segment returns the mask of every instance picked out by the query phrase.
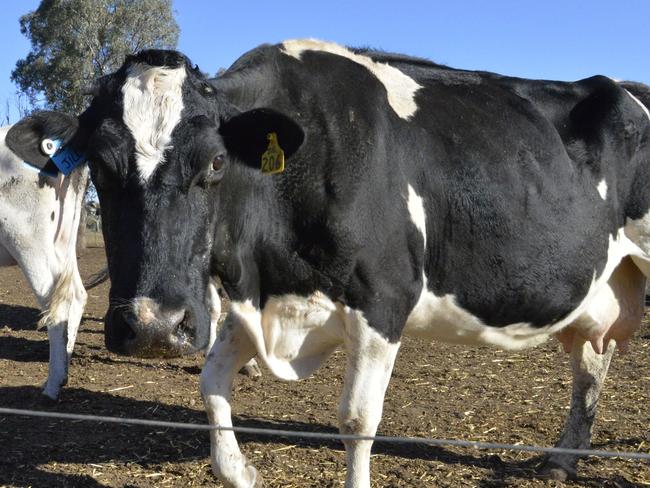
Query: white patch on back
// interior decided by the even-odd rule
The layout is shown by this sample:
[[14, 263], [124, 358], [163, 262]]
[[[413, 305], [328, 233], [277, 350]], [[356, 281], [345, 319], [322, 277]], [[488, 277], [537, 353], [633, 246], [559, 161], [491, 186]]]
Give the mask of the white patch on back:
[[124, 110], [123, 119], [135, 140], [135, 148], [138, 173], [142, 181], [146, 182], [160, 164], [164, 162], [164, 153], [170, 146], [172, 132], [180, 120], [183, 107], [182, 92], [182, 86], [187, 74], [184, 67], [174, 69], [162, 67], [152, 67], [146, 64], [136, 63], [129, 68], [127, 78], [122, 88], [124, 100]]
[[649, 120], [650, 120], [650, 110], [635, 96], [630, 92], [627, 90], [625, 90], [628, 94], [642, 109], [646, 115]]
[[414, 115], [418, 108], [414, 99], [416, 92], [422, 87], [417, 82], [396, 68], [384, 63], [375, 62], [368, 56], [356, 54], [339, 44], [310, 39], [290, 40], [283, 42], [282, 52], [299, 60], [304, 51], [320, 51], [344, 57], [367, 68], [385, 87], [389, 103], [398, 116], [407, 120]]
[[607, 196], [608, 187], [606, 182], [603, 178], [597, 186], [597, 190], [603, 200], [606, 200]]

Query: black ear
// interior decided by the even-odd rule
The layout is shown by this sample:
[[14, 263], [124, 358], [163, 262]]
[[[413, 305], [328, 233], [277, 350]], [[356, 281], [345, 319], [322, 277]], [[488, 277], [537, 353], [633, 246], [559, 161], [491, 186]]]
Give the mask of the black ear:
[[271, 109], [261, 108], [238, 114], [227, 120], [221, 122], [219, 130], [223, 138], [228, 153], [237, 157], [250, 166], [260, 169], [262, 156], [267, 149], [269, 144], [268, 133], [276, 133], [278, 142], [287, 159], [291, 157], [303, 143], [305, 135], [301, 127], [289, 117]]
[[43, 169], [52, 166], [55, 172], [58, 171], [50, 160], [55, 148], [48, 146], [48, 141], [54, 141], [59, 140], [63, 144], [67, 143], [77, 131], [78, 127], [77, 117], [59, 112], [44, 111], [35, 113], [21, 120], [10, 128], [5, 137], [5, 143], [18, 157], [34, 166]]

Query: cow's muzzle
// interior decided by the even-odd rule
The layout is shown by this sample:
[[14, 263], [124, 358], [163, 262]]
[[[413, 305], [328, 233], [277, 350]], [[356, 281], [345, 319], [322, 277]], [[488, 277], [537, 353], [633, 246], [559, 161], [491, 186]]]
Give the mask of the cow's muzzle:
[[137, 297], [125, 305], [110, 307], [106, 316], [106, 345], [109, 351], [124, 355], [143, 357], [175, 357], [195, 352], [197, 349], [194, 344], [196, 339], [194, 320], [190, 311], [182, 308], [172, 309], [166, 309], [160, 306], [156, 301], [146, 297]]

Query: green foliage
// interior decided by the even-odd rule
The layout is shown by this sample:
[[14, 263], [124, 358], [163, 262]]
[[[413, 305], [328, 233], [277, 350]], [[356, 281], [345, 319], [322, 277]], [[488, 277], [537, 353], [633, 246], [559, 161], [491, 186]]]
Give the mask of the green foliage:
[[31, 50], [26, 58], [18, 61], [11, 77], [14, 82], [28, 97], [32, 106], [77, 113], [84, 109], [87, 101], [82, 91], [96, 78], [116, 70], [128, 55], [147, 48], [175, 48], [180, 30], [173, 16], [171, 0], [43, 0], [37, 10], [28, 13], [20, 18], [21, 32], [31, 40]]

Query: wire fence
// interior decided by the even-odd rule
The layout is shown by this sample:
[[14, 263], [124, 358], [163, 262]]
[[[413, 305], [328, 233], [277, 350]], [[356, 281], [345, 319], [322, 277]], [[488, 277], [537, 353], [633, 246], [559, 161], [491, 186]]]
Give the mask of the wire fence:
[[488, 450], [508, 450], [550, 454], [563, 454], [581, 457], [596, 457], [630, 459], [650, 461], [650, 453], [600, 450], [592, 449], [575, 449], [514, 444], [414, 437], [384, 436], [370, 436], [275, 429], [234, 426], [230, 427], [215, 425], [129, 418], [77, 414], [6, 408], [0, 408], [0, 415], [13, 415], [75, 421], [82, 421], [139, 426], [143, 427], [205, 431], [215, 430], [266, 436], [287, 438], [310, 439], [328, 441], [371, 441], [383, 443], [423, 445], [440, 447], [449, 446]]

